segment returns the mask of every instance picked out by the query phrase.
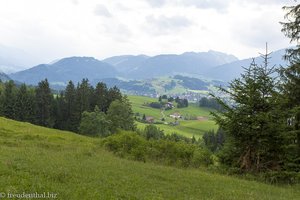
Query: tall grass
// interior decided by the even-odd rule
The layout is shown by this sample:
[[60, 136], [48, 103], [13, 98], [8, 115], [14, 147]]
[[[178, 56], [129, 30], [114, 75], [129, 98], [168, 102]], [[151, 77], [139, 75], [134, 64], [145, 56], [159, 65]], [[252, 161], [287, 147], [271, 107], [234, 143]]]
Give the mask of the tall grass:
[[299, 199], [300, 193], [299, 185], [279, 187], [251, 181], [242, 180], [227, 176], [210, 173], [197, 169], [181, 169], [140, 162], [130, 161], [116, 157], [101, 148], [101, 139], [82, 136], [69, 132], [54, 130], [6, 119], [0, 117], [0, 193], [32, 193], [36, 192], [40, 193], [47, 192], [57, 193], [58, 199], [135, 199], [231, 199], [280, 199]]

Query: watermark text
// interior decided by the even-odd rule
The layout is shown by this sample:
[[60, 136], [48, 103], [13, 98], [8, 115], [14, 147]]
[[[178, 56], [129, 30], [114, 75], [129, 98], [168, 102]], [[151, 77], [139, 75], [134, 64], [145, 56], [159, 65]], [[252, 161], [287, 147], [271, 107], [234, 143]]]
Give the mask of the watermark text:
[[52, 192], [41, 192], [43, 193], [35, 192], [31, 193], [25, 192], [20, 193], [6, 192], [0, 192], [0, 199], [54, 199], [58, 198], [58, 193]]

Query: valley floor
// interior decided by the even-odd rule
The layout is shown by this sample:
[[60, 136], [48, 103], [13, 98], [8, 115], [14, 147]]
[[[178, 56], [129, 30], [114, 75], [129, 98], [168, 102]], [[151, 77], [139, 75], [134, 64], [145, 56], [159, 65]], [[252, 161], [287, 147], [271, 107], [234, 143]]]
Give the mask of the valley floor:
[[[139, 113], [140, 117], [144, 114], [148, 117], [154, 117], [154, 122], [158, 122], [162, 124], [156, 124], [154, 124], [166, 133], [164, 134], [170, 134], [175, 133], [191, 138], [194, 136], [197, 139], [202, 137], [204, 133], [212, 130], [217, 131], [218, 129], [218, 125], [211, 118], [210, 112], [214, 110], [200, 107], [195, 103], [190, 103], [188, 107], [184, 108], [174, 108], [170, 110], [163, 111], [163, 115], [161, 109], [152, 108], [146, 104], [157, 101], [157, 99], [148, 97], [140, 96], [128, 96], [132, 106], [134, 113]], [[203, 120], [196, 119], [190, 120], [186, 120], [180, 119], [178, 120], [179, 124], [175, 126], [168, 124], [163, 124], [164, 123], [171, 123], [176, 121], [169, 115], [175, 114], [173, 113], [178, 113], [184, 117], [188, 116], [196, 118], [202, 118]], [[136, 122], [137, 128], [144, 129], [149, 123]], [[165, 121], [161, 121], [161, 117], [165, 119]]]
[[101, 146], [101, 139], [87, 137], [68, 132], [54, 130], [6, 119], [0, 117], [0, 194], [15, 193], [41, 193], [46, 192], [57, 193], [57, 199], [181, 199], [244, 199], [268, 199], [272, 200], [283, 199], [293, 200], [300, 197], [300, 186], [274, 186], [252, 181], [243, 180], [233, 177], [206, 172], [199, 169], [181, 169], [156, 165], [151, 163], [136, 162], [118, 158], [104, 150]]

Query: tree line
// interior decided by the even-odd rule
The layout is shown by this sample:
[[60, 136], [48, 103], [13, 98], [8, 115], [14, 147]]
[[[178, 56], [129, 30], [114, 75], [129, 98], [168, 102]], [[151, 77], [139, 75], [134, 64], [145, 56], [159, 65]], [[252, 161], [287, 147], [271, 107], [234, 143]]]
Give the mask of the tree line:
[[222, 110], [222, 106], [220, 105], [216, 99], [212, 98], [202, 97], [199, 101], [199, 106], [202, 107], [211, 108], [219, 111]]
[[131, 107], [126, 97], [121, 94], [120, 90], [116, 87], [108, 88], [105, 83], [100, 82], [94, 87], [90, 85], [88, 80], [84, 79], [75, 86], [73, 82], [69, 81], [68, 85], [64, 91], [56, 92], [51, 90], [47, 79], [43, 80], [44, 81], [39, 82], [37, 87], [31, 87], [24, 84], [20, 85], [16, 85], [13, 80], [0, 84], [0, 115], [8, 118], [32, 123], [38, 125], [76, 132], [89, 131], [84, 129], [84, 123], [80, 130], [80, 126], [83, 118], [88, 118], [90, 113], [97, 112], [97, 118], [100, 112], [103, 116], [108, 114], [109, 127], [105, 127], [111, 132], [114, 131], [114, 127], [119, 128], [124, 128], [119, 124], [126, 124], [125, 129], [134, 130], [133, 117], [129, 117], [125, 118], [126, 122], [120, 120], [116, 115], [123, 116], [125, 114], [132, 115]]

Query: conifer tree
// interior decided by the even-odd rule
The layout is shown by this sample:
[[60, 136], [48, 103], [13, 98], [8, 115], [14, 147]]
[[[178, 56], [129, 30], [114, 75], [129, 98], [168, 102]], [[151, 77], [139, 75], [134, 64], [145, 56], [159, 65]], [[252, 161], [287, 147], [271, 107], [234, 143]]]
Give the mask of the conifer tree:
[[16, 93], [16, 89], [15, 85], [13, 81], [9, 81], [4, 84], [4, 89], [2, 97], [2, 115], [8, 118], [13, 119], [14, 119], [15, 115], [15, 109]]
[[97, 105], [99, 109], [103, 112], [106, 112], [109, 106], [108, 103], [108, 89], [105, 83], [101, 82], [99, 82], [96, 86], [94, 93], [94, 99], [95, 105]]
[[299, 42], [300, 38], [300, 4], [295, 6], [285, 7], [283, 8], [288, 12], [285, 16], [286, 22], [280, 23], [283, 25], [282, 32], [289, 38], [291, 43], [296, 41], [296, 47], [288, 49], [284, 58], [289, 62], [289, 66], [285, 68], [281, 68], [281, 77], [283, 81], [282, 87], [283, 99], [285, 99], [285, 103], [284, 106], [287, 113], [287, 120], [289, 125], [286, 136], [287, 143], [286, 148], [286, 152], [288, 165], [286, 166], [287, 170], [300, 171], [300, 46]]
[[114, 87], [109, 89], [108, 91], [107, 98], [107, 107], [105, 111], [106, 112], [111, 103], [116, 100], [122, 100], [122, 95], [119, 89], [115, 86]]
[[50, 127], [54, 124], [53, 123], [51, 120], [51, 108], [53, 97], [50, 89], [49, 84], [47, 79], [44, 80], [38, 83], [38, 87], [36, 89], [36, 93], [35, 97], [36, 101], [36, 123], [43, 126]]
[[89, 83], [88, 79], [83, 79], [81, 83], [77, 85], [75, 101], [76, 117], [76, 129], [78, 129], [81, 119], [82, 113], [85, 111], [89, 112], [90, 111], [90, 105], [92, 93], [90, 84]]
[[277, 90], [277, 82], [273, 75], [274, 71], [274, 67], [268, 68], [269, 53], [264, 54], [264, 65], [258, 66], [254, 61], [245, 71], [241, 78], [233, 80], [230, 84], [229, 89], [220, 89], [227, 94], [234, 103], [233, 105], [227, 105], [221, 98], [215, 98], [224, 108], [224, 112], [213, 114], [217, 122], [226, 134], [226, 142], [222, 158], [223, 162], [232, 166], [237, 166], [247, 171], [263, 171], [269, 169], [280, 169], [281, 157], [283, 153], [282, 150], [283, 135], [282, 134], [285, 127], [285, 121], [280, 110], [280, 99]]
[[52, 102], [51, 109], [51, 117], [54, 121], [54, 125], [53, 127], [58, 129], [65, 130], [66, 130], [66, 118], [67, 120], [66, 113], [66, 105], [64, 97], [64, 93], [62, 90], [59, 95], [57, 94]]
[[69, 81], [65, 91], [65, 115], [64, 113], [65, 121], [65, 129], [72, 131], [76, 131], [78, 127], [77, 121], [76, 118], [76, 90], [74, 85], [72, 81]]
[[16, 97], [15, 110], [15, 119], [21, 121], [33, 122], [33, 120], [35, 113], [34, 114], [35, 103], [34, 98], [33, 100], [32, 95], [25, 84], [22, 84], [18, 90]]

